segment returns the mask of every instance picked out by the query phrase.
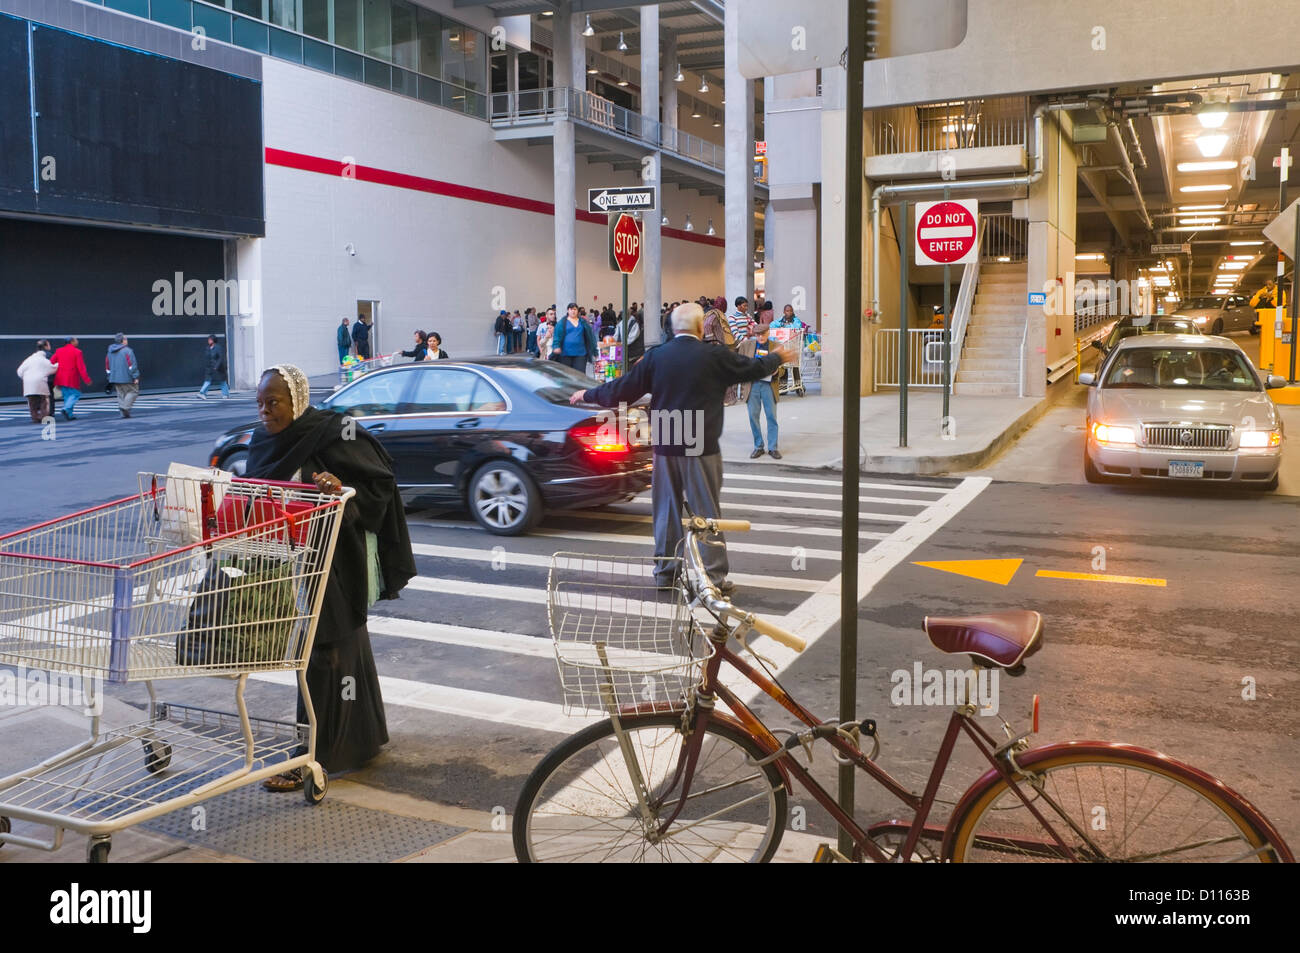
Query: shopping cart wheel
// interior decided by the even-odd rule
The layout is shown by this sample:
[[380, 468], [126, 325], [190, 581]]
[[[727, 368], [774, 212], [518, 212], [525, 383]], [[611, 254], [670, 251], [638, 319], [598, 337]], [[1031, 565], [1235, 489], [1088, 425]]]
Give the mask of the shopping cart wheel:
[[172, 754], [172, 747], [164, 742], [144, 740], [143, 744], [145, 753], [145, 766], [147, 771], [151, 773], [157, 773], [164, 770], [169, 766]]
[[322, 783], [318, 788], [315, 782], [313, 773], [304, 766], [303, 770], [304, 782], [303, 791], [306, 802], [310, 805], [317, 805], [323, 801], [328, 787], [328, 777], [325, 769], [321, 768]]
[[87, 849], [87, 863], [107, 863], [109, 854], [111, 850], [111, 841], [108, 836], [92, 838], [89, 842]]
[[[9, 818], [5, 816], [0, 816], [0, 834], [8, 834], [11, 830], [11, 822]], [[0, 847], [3, 847], [3, 842], [0, 842]]]
[[796, 393], [800, 397], [804, 397], [806, 394], [806, 388], [801, 384], [797, 389]]

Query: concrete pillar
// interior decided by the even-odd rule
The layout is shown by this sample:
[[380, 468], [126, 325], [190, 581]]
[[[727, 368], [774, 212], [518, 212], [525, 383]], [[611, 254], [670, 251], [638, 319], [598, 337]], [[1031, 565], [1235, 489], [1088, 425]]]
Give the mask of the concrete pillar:
[[[560, 116], [553, 124], [553, 177], [555, 272], [555, 305], [561, 312], [568, 302], [577, 300], [576, 260], [576, 179], [575, 126], [572, 120]], [[554, 39], [554, 73], [556, 85], [576, 91], [585, 90], [585, 38], [580, 35], [584, 21], [565, 7], [557, 10], [552, 26]], [[556, 105], [561, 106], [568, 102], [559, 92]]]
[[661, 92], [663, 133], [662, 142], [665, 148], [676, 150], [676, 133], [678, 125], [678, 83], [674, 80], [678, 70], [677, 53], [677, 35], [670, 32], [664, 39], [662, 60], [663, 66], [663, 80]]
[[1064, 284], [1064, 293], [1048, 296], [1048, 307], [1028, 306], [1023, 368], [1026, 396], [1043, 396], [1046, 391], [1046, 365], [1074, 352], [1073, 300], [1077, 210], [1076, 205], [1077, 159], [1073, 150], [1072, 128], [1068, 115], [1058, 112], [1046, 114], [1044, 125], [1044, 175], [1030, 190], [1027, 203], [1028, 233], [1027, 291], [1045, 290], [1057, 278]]
[[[640, 66], [641, 96], [641, 113], [647, 138], [658, 140], [660, 87], [659, 25], [659, 7], [652, 4], [640, 8], [641, 61]], [[659, 342], [662, 334], [658, 319], [662, 298], [662, 257], [661, 210], [646, 213], [643, 219], [643, 242], [642, 273], [643, 285], [642, 298], [644, 314], [653, 317], [642, 320], [647, 343]], [[660, 189], [662, 184], [661, 164], [663, 156], [658, 148], [649, 153], [650, 164], [642, 169], [642, 182]]]
[[752, 298], [754, 250], [754, 190], [752, 165], [753, 153], [755, 100], [752, 82], [744, 78], [739, 69], [739, 33], [740, 3], [731, 3], [725, 7], [724, 41], [724, 84], [726, 99], [724, 126], [725, 200], [725, 285], [728, 304], [741, 295]]
[[775, 316], [779, 318], [785, 304], [792, 304], [798, 316], [807, 323], [816, 325], [820, 312], [817, 294], [818, 276], [818, 219], [813, 184], [772, 186], [766, 215], [765, 244], [766, 297], [773, 302]]

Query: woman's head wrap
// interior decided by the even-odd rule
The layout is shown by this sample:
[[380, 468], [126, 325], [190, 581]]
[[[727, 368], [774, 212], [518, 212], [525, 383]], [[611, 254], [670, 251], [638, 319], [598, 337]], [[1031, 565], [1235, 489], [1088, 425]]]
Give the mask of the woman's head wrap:
[[304, 372], [296, 366], [287, 364], [280, 364], [270, 367], [267, 372], [273, 371], [279, 374], [286, 384], [291, 398], [293, 417], [296, 421], [310, 406], [310, 388], [308, 379]]

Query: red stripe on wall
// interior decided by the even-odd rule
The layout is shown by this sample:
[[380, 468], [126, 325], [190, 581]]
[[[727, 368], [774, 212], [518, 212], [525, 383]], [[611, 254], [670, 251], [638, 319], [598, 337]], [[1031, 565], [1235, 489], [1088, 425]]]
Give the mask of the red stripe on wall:
[[[357, 180], [547, 215], [554, 215], [554, 204], [499, 192], [466, 186], [444, 181], [365, 166], [268, 147], [264, 150], [266, 164], [337, 177], [349, 177]], [[663, 227], [662, 234], [666, 237], [719, 247], [725, 247], [725, 240], [716, 236], [701, 235], [675, 228]], [[607, 225], [606, 215], [575, 208], [575, 217], [579, 221], [602, 225]]]

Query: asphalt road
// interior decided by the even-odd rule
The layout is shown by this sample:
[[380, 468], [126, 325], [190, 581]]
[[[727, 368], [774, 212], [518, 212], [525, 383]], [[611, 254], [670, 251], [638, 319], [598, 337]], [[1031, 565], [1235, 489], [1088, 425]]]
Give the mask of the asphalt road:
[[[1042, 695], [1042, 739], [1096, 738], [1147, 745], [1217, 774], [1261, 807], [1294, 845], [1300, 841], [1299, 719], [1300, 613], [1295, 604], [1300, 499], [1279, 494], [1083, 485], [1062, 452], [1058, 473], [1038, 453], [1035, 473], [1015, 481], [995, 463], [993, 475], [920, 480], [862, 476], [864, 594], [859, 617], [858, 712], [878, 719], [884, 744], [879, 763], [916, 790], [922, 786], [948, 710], [941, 706], [894, 706], [890, 696], [896, 672], [962, 666], [931, 647], [920, 628], [922, 617], [1028, 606], [1045, 614], [1046, 642], [1021, 679], [1001, 678], [997, 703], [1003, 716], [1021, 725], [1034, 693]], [[634, 502], [594, 512], [550, 515], [530, 538], [506, 539], [486, 535], [461, 511], [422, 511], [409, 515], [420, 576], [399, 601], [376, 605], [370, 626], [388, 709], [391, 744], [356, 780], [382, 788], [476, 810], [511, 809], [525, 777], [541, 756], [581, 722], [564, 714], [547, 628], [545, 598], [548, 559], [557, 549], [620, 556], [650, 553], [648, 502]], [[726, 466], [725, 514], [763, 525], [753, 533], [730, 537], [737, 603], [809, 635], [813, 645], [799, 658], [775, 655], [785, 687], [826, 719], [836, 715], [839, 678], [838, 627], [825, 605], [838, 606], [838, 474], [760, 463]], [[0, 533], [132, 492], [137, 469], [164, 469], [170, 459], [203, 464], [214, 434], [253, 415], [248, 399], [210, 402], [147, 397], [129, 422], [110, 409], [57, 428], [54, 440], [41, 440], [41, 427], [0, 418]], [[1005, 584], [918, 566], [917, 561], [1022, 559]], [[209, 679], [160, 685], [160, 697], [229, 708], [230, 684]], [[249, 688], [250, 711], [273, 718], [292, 715], [292, 689], [262, 680]], [[953, 800], [981, 768], [963, 752], [950, 771], [942, 795]], [[869, 816], [892, 812], [894, 805], [864, 777], [858, 782], [858, 809]], [[795, 792], [791, 804], [806, 807], [809, 831], [830, 833], [828, 822], [805, 792]], [[817, 751], [813, 772], [831, 786], [836, 772], [829, 751]], [[129, 685], [114, 695], [142, 705], [144, 689]], [[1039, 576], [1039, 571], [1098, 574], [1103, 580]], [[789, 718], [765, 705], [773, 727], [793, 727]], [[1163, 586], [1114, 581], [1119, 576], [1166, 581]], [[1243, 679], [1254, 681], [1254, 700], [1243, 699]], [[1037, 427], [1021, 444], [1045, 438]]]

